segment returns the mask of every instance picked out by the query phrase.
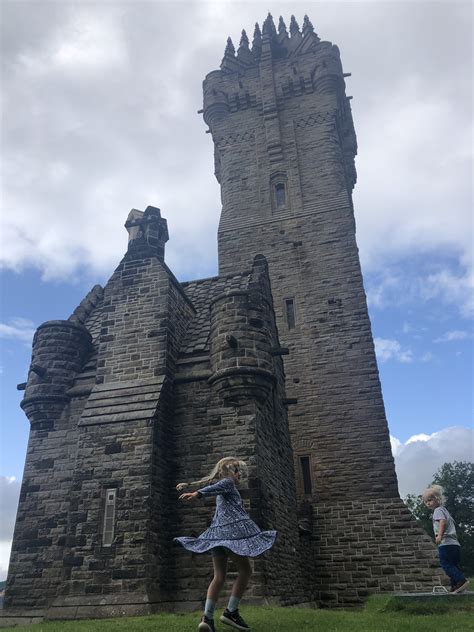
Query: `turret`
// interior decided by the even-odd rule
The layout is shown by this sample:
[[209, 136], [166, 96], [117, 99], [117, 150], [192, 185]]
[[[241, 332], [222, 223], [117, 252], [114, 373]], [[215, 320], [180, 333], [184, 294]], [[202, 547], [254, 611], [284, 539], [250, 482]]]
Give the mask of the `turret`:
[[317, 57], [317, 64], [313, 72], [313, 85], [315, 90], [322, 94], [328, 94], [332, 92], [339, 92], [343, 93], [345, 87], [344, 76], [338, 47], [328, 42], [321, 42]]
[[266, 259], [258, 255], [254, 261], [247, 289], [230, 291], [218, 295], [210, 304], [211, 315], [210, 346], [212, 375], [209, 381], [225, 402], [232, 405], [246, 404], [250, 399], [264, 402], [276, 381], [272, 352], [272, 333], [274, 326], [270, 292], [262, 292], [262, 284], [269, 286]]
[[76, 322], [59, 320], [54, 320], [46, 322], [39, 327], [34, 337], [33, 344], [32, 359], [24, 398], [21, 405], [31, 424], [38, 428], [47, 428], [53, 426], [55, 421], [60, 415], [65, 405], [69, 400], [68, 389], [72, 386], [75, 376], [81, 369], [85, 360], [91, 349], [91, 336], [84, 326]]

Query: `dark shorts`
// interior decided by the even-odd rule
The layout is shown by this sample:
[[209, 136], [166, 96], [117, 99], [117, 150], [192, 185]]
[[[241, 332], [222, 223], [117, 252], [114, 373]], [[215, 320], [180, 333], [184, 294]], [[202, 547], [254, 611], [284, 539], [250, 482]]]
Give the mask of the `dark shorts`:
[[218, 546], [211, 549], [211, 554], [214, 556], [228, 556], [232, 552], [227, 548], [222, 546]]

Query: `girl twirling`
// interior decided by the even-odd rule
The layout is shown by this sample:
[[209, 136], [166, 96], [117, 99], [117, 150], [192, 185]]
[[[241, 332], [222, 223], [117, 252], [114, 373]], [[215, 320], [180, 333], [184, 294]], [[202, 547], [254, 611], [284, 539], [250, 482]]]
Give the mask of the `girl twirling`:
[[219, 461], [208, 476], [192, 483], [179, 483], [176, 490], [181, 491], [191, 485], [197, 486], [218, 481], [195, 491], [181, 494], [178, 500], [189, 501], [206, 496], [216, 496], [216, 510], [210, 527], [198, 537], [180, 537], [174, 539], [187, 549], [195, 553], [212, 552], [214, 575], [208, 589], [204, 613], [198, 627], [199, 632], [215, 632], [214, 621], [214, 610], [220, 592], [224, 584], [227, 570], [228, 557], [230, 556], [237, 567], [238, 575], [233, 585], [231, 595], [226, 609], [220, 618], [221, 622], [237, 629], [246, 631], [251, 629], [239, 614], [238, 607], [249, 581], [251, 574], [251, 568], [248, 557], [255, 557], [270, 548], [275, 543], [276, 531], [261, 531], [244, 510], [241, 498], [236, 486], [248, 468], [244, 462], [234, 457], [226, 457]]

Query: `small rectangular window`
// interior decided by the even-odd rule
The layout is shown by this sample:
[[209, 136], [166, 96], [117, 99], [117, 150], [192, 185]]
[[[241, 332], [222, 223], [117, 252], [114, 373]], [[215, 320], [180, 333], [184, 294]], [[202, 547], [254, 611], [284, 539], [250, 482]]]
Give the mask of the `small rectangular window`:
[[102, 542], [103, 546], [111, 546], [114, 540], [115, 522], [116, 493], [116, 489], [106, 489], [104, 517], [103, 530], [103, 538]]
[[307, 455], [303, 457], [300, 457], [301, 473], [302, 471], [303, 488], [304, 494], [311, 494], [312, 492], [311, 467], [310, 469], [310, 459]]
[[286, 311], [286, 315], [288, 327], [288, 329], [292, 329], [294, 328], [296, 323], [295, 312], [294, 299], [286, 299], [285, 301]]
[[283, 183], [278, 183], [275, 187], [275, 191], [276, 205], [277, 209], [285, 208], [286, 204], [286, 199], [285, 184]]

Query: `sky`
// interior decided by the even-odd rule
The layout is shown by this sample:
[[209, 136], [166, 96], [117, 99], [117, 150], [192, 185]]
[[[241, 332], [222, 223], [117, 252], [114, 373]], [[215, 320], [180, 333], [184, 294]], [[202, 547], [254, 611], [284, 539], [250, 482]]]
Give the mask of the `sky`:
[[473, 296], [472, 155], [472, 5], [468, 2], [260, 2], [220, 2], [0, 1], [2, 72], [0, 259], [1, 289], [0, 342], [1, 346], [0, 579], [5, 577], [29, 430], [28, 422], [18, 405], [23, 395], [15, 386], [26, 380], [34, 331], [43, 321], [67, 318], [94, 284], [105, 284], [127, 248], [127, 234], [123, 226], [130, 209], [157, 205], [168, 222], [170, 239], [166, 247], [166, 262], [181, 281], [217, 274], [216, 233], [220, 210], [220, 191], [213, 174], [213, 146], [201, 116], [203, 77], [219, 67], [228, 35], [238, 44], [242, 27], [251, 35], [256, 21], [261, 25], [269, 10], [289, 23], [292, 13], [301, 25], [306, 12], [320, 37], [339, 45], [352, 107], [359, 148], [354, 199], [358, 243], [401, 496], [421, 491], [444, 461], [472, 460]]

